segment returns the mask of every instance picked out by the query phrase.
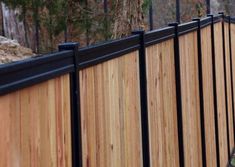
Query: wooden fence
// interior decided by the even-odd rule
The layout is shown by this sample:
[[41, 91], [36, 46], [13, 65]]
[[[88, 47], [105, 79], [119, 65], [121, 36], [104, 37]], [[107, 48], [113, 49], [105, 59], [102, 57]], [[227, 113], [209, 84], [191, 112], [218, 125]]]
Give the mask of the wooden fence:
[[228, 166], [230, 158], [234, 148], [235, 135], [234, 131], [235, 123], [234, 107], [235, 65], [235, 19], [220, 14], [215, 16], [211, 15], [201, 20], [197, 19], [191, 22], [179, 25], [171, 24], [165, 28], [144, 33], [143, 31], [135, 31], [132, 36], [92, 47], [78, 49], [78, 43], [67, 43], [59, 46], [59, 52], [0, 66], [0, 167], [124, 167], [222, 167]]

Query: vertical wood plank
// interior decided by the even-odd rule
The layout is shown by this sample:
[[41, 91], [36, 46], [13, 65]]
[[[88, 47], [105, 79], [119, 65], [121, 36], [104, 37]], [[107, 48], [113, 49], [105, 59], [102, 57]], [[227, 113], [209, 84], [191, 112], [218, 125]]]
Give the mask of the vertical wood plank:
[[48, 167], [71, 167], [71, 133], [70, 114], [70, 95], [69, 76], [65, 75], [21, 90], [0, 97], [0, 131], [1, 135], [0, 144], [0, 166], [9, 167], [39, 167], [43, 166]]
[[225, 99], [225, 95], [224, 84], [225, 84], [224, 79], [224, 74], [223, 55], [222, 35], [222, 23], [220, 22], [221, 23], [217, 23], [214, 25], [215, 39], [215, 56], [216, 76], [216, 82], [217, 86], [216, 90], [217, 94], [216, 93], [217, 98], [218, 118], [219, 135], [220, 155], [220, 166], [226, 166], [228, 161], [228, 149], [227, 142], [226, 115]]
[[204, 111], [205, 127], [206, 147], [207, 166], [212, 166], [216, 167], [217, 166], [216, 161], [216, 138], [215, 133], [214, 106], [214, 102], [213, 83], [212, 62], [212, 54], [211, 33], [211, 27], [210, 26], [203, 28], [201, 31], [201, 36], [202, 60], [202, 64], [203, 82], [204, 102]]
[[228, 112], [229, 134], [230, 150], [231, 154], [234, 148], [234, 131], [233, 114], [232, 94], [231, 79], [231, 73], [230, 68], [231, 70], [230, 63], [230, 56], [229, 39], [229, 24], [225, 22], [224, 24], [225, 34], [225, 50], [226, 66], [227, 84], [227, 98]]
[[181, 72], [182, 102], [183, 124], [184, 139], [185, 161], [185, 166], [198, 167], [202, 166], [202, 158], [201, 137], [200, 114], [199, 88], [198, 73], [198, 60], [197, 37], [197, 32], [193, 32], [185, 35], [180, 36], [179, 39], [180, 60]]
[[[231, 45], [232, 59], [232, 64], [233, 78], [233, 82], [234, 86], [233, 84], [234, 89], [233, 92], [234, 90], [233, 94], [235, 95], [235, 46], [234, 48], [235, 42], [235, 24], [233, 23], [231, 23]], [[235, 103], [235, 97], [234, 99], [234, 105]]]
[[177, 119], [176, 96], [175, 78], [174, 59], [174, 43], [173, 39], [162, 43], [148, 47], [146, 56], [147, 72], [148, 94], [149, 121], [150, 148], [151, 167], [166, 166], [179, 166], [179, 160], [177, 126]]
[[142, 167], [142, 155], [141, 132], [140, 103], [139, 98], [140, 94], [139, 90], [138, 53], [137, 51], [123, 56], [89, 68], [80, 71], [80, 81], [81, 103], [82, 134], [83, 148], [83, 167], [121, 167], [119, 166], [127, 167], [131, 166]]

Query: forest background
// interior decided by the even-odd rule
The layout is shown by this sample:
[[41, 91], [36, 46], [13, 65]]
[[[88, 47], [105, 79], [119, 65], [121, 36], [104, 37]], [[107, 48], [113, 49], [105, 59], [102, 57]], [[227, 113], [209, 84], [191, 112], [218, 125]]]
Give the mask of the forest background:
[[[167, 24], [176, 20], [176, 0], [92, 0], [0, 0], [0, 35], [5, 36], [8, 38], [17, 40], [22, 45], [31, 49], [36, 53], [44, 53], [56, 50], [58, 43], [78, 41], [82, 47], [130, 35], [132, 30], [140, 29], [149, 30], [149, 12], [150, 6], [152, 7], [153, 25], [154, 29], [166, 26]], [[180, 0], [180, 8], [181, 22], [189, 21], [193, 18], [198, 17], [202, 17], [206, 15], [206, 0]], [[222, 11], [231, 16], [235, 16], [235, 0], [211, 0], [211, 13], [215, 14]]]

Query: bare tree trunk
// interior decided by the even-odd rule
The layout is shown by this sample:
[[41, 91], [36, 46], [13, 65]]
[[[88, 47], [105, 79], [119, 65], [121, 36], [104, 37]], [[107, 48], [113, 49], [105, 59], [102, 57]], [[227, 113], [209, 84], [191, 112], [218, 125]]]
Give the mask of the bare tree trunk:
[[3, 20], [3, 16], [2, 3], [0, 3], [0, 23], [1, 27], [0, 32], [1, 34], [0, 35], [4, 36], [4, 29]]
[[144, 24], [144, 14], [142, 8], [143, 0], [117, 0], [115, 5], [115, 9], [114, 14], [115, 12], [114, 21], [115, 19], [113, 30], [113, 38], [119, 38], [123, 36], [125, 36], [131, 33], [132, 30], [139, 29], [144, 29], [146, 28]]
[[218, 0], [211, 0], [211, 13], [216, 14], [218, 14], [219, 10], [220, 4]]
[[13, 10], [6, 7], [4, 3], [1, 3], [2, 9], [3, 25], [4, 35], [9, 38], [17, 40], [20, 44], [26, 46], [25, 31], [24, 23], [21, 21], [20, 21], [18, 17], [20, 13], [20, 10]]
[[230, 15], [231, 15], [231, 14], [230, 10], [231, 12], [230, 8], [231, 10], [230, 5], [230, 0], [225, 0], [224, 3], [224, 7], [225, 11], [224, 9], [225, 14]]

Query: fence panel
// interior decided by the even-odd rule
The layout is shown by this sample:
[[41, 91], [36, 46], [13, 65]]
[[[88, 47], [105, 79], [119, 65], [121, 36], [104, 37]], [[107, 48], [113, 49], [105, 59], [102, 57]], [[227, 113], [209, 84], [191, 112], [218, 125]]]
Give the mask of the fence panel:
[[179, 37], [180, 64], [181, 70], [182, 105], [183, 127], [184, 142], [185, 162], [185, 166], [198, 167], [202, 166], [202, 154], [201, 135], [200, 112], [199, 90], [198, 71], [198, 58], [197, 37], [197, 32], [193, 32]]
[[82, 126], [81, 124], [82, 134], [83, 166], [86, 167], [121, 167], [119, 166], [127, 167], [131, 166], [142, 167], [142, 158], [141, 129], [140, 104], [139, 71], [138, 52], [136, 51], [119, 58], [114, 59], [92, 67], [86, 68], [80, 71], [80, 82], [81, 104], [81, 118]]
[[179, 154], [178, 141], [177, 118], [176, 93], [175, 78], [174, 55], [174, 41], [175, 40], [171, 39], [155, 45], [150, 46], [146, 48], [146, 57], [148, 92], [148, 98], [149, 120], [150, 151], [150, 157], [151, 167], [166, 166], [172, 166], [179, 167]]
[[13, 167], [17, 166], [30, 167], [34, 166], [53, 167], [71, 167], [71, 130], [70, 107], [70, 84], [69, 75], [64, 75], [54, 79], [23, 89], [17, 91], [0, 97], [0, 135], [1, 133], [0, 142], [0, 166], [9, 166]]
[[220, 166], [225, 166], [227, 165], [228, 157], [228, 149], [227, 134], [226, 113], [225, 90], [224, 73], [223, 54], [222, 35], [222, 23], [220, 22], [214, 25], [215, 45], [215, 56], [216, 76], [216, 84], [217, 88], [216, 89], [218, 115], [218, 129], [219, 133], [220, 159]]
[[[134, 32], [132, 36], [91, 47], [78, 50], [78, 44], [72, 43], [61, 45], [59, 52], [7, 65], [0, 66], [0, 166], [19, 166], [28, 167], [32, 166], [61, 167], [81, 166], [86, 167], [138, 167], [149, 166], [149, 159], [151, 167], [166, 166], [188, 166], [192, 167], [211, 166], [227, 166], [229, 157], [234, 147], [234, 111], [235, 61], [235, 24], [231, 24], [231, 44], [230, 40], [230, 30], [228, 18], [223, 15], [219, 15], [180, 25], [174, 24], [166, 28], [146, 33], [139, 31]], [[215, 25], [210, 25], [212, 20]]]
[[214, 103], [213, 82], [213, 75], [212, 68], [213, 70], [212, 63], [212, 53], [211, 32], [211, 28], [212, 27], [208, 26], [202, 29], [201, 30], [201, 39], [202, 59], [202, 65], [203, 85], [204, 105], [204, 115], [205, 127], [206, 149], [207, 166], [217, 166], [216, 163], [216, 145], [215, 124], [215, 114]]
[[225, 53], [226, 67], [226, 71], [227, 89], [227, 99], [228, 111], [228, 115], [229, 133], [230, 150], [230, 154], [232, 153], [234, 146], [234, 132], [233, 115], [233, 103], [232, 98], [231, 75], [230, 56], [229, 39], [229, 23], [225, 22], [224, 21], [224, 25], [225, 47]]

